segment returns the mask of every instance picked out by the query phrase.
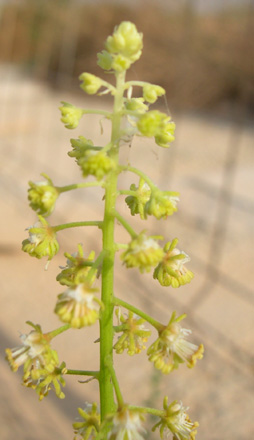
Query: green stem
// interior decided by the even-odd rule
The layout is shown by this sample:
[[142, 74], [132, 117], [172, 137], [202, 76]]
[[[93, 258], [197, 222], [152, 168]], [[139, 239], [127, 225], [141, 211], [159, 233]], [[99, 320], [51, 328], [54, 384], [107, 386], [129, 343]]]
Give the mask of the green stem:
[[99, 186], [103, 187], [104, 183], [104, 182], [97, 181], [95, 182], [88, 182], [76, 184], [73, 184], [62, 187], [56, 187], [57, 191], [60, 193], [66, 192], [69, 191], [80, 188], [93, 187]]
[[65, 374], [74, 375], [78, 375], [91, 376], [97, 378], [95, 379], [99, 379], [99, 371], [80, 370], [71, 369], [67, 369], [67, 372], [66, 370]]
[[102, 226], [103, 221], [82, 221], [78, 222], [74, 222], [58, 225], [51, 228], [56, 232], [66, 229], [71, 228], [85, 226], [98, 226], [100, 229]]
[[151, 189], [157, 189], [157, 187], [149, 177], [144, 173], [140, 170], [134, 167], [130, 166], [122, 166], [121, 169], [123, 170], [130, 171], [144, 179], [144, 181], [148, 184]]
[[[117, 187], [118, 171], [112, 171], [108, 176], [105, 185], [105, 204], [103, 224], [102, 228], [103, 238], [103, 250], [107, 252], [102, 265], [102, 290], [101, 299], [105, 307], [101, 314], [100, 323], [100, 377], [99, 381], [100, 387], [100, 395], [101, 421], [105, 420], [106, 416], [115, 411], [114, 394], [114, 388], [112, 383], [111, 374], [108, 364], [109, 360], [113, 366], [113, 315], [114, 307], [113, 300], [114, 278], [114, 265], [115, 251], [114, 234], [115, 218], [114, 213], [117, 194]], [[119, 160], [118, 155], [120, 136], [121, 114], [123, 103], [123, 98], [125, 79], [125, 72], [116, 73], [116, 91], [114, 97], [114, 107], [111, 119], [112, 123], [111, 139], [112, 147], [108, 154], [115, 162], [117, 170]]]
[[88, 109], [84, 109], [84, 111], [82, 108], [82, 113], [85, 114], [96, 114], [104, 116], [110, 118], [112, 117], [112, 114], [110, 112], [99, 110]]
[[120, 195], [128, 195], [132, 196], [137, 197], [137, 193], [136, 191], [128, 190], [119, 190], [118, 193]]
[[116, 297], [114, 297], [114, 304], [120, 306], [122, 306], [128, 310], [132, 311], [134, 313], [144, 319], [154, 327], [159, 332], [164, 329], [164, 325], [159, 322], [141, 310], [130, 304]]
[[128, 244], [119, 243], [115, 243], [115, 251], [117, 251], [123, 249], [128, 249]]
[[69, 329], [71, 327], [70, 324], [66, 324], [52, 331], [47, 333], [46, 335], [50, 338], [50, 340], [62, 333]]
[[134, 231], [127, 221], [115, 210], [114, 213], [115, 217], [122, 225], [127, 231], [133, 239], [137, 237], [138, 234]]
[[147, 85], [151, 85], [151, 83], [142, 81], [133, 81], [135, 80], [127, 82], [125, 84], [125, 89], [127, 89], [133, 86], [138, 86], [143, 87]]
[[[113, 92], [114, 95], [116, 91], [116, 88], [111, 84], [104, 80], [101, 80], [102, 87], [103, 86], [104, 86], [112, 92]], [[103, 95], [105, 92], [106, 91], [99, 93], [99, 95]]]
[[108, 365], [108, 367], [110, 371], [112, 380], [114, 387], [117, 400], [118, 404], [118, 409], [121, 409], [124, 405], [124, 401], [117, 378], [113, 365], [109, 362]]
[[128, 405], [128, 407], [130, 410], [137, 411], [143, 413], [148, 413], [159, 417], [163, 417], [165, 415], [165, 411], [161, 410], [156, 410], [158, 409], [148, 407], [144, 407], [132, 405]]

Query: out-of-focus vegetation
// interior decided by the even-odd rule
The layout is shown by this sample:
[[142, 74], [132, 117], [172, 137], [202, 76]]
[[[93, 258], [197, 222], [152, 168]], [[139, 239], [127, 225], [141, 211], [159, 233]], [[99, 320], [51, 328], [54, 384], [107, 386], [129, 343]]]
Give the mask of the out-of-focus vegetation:
[[144, 1], [137, 2], [136, 7], [125, 6], [106, 1], [102, 4], [59, 0], [21, 0], [16, 3], [8, 3], [1, 7], [0, 38], [0, 62], [17, 63], [32, 71], [35, 75], [50, 82], [55, 86], [71, 87], [78, 83], [77, 76], [84, 71], [101, 74], [94, 59], [94, 54], [102, 49], [101, 43], [122, 20], [131, 20], [144, 35], [144, 48], [142, 60], [135, 64], [131, 72], [132, 78], [140, 78], [157, 83], [166, 88], [171, 107], [175, 109], [209, 109], [214, 110], [231, 107], [232, 101], [250, 112], [253, 108], [254, 92], [254, 12], [252, 8], [242, 7], [214, 14], [199, 15], [189, 6], [181, 9], [163, 10], [159, 9], [155, 2]]

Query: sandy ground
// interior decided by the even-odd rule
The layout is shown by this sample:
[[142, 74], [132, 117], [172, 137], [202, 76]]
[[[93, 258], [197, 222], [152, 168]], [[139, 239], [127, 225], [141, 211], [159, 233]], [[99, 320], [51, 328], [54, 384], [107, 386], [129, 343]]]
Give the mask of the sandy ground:
[[[253, 221], [253, 130], [245, 123], [239, 124], [193, 115], [176, 115], [177, 140], [170, 150], [164, 150], [143, 139], [135, 140], [130, 148], [127, 144], [121, 148], [121, 163], [129, 162], [145, 171], [162, 188], [181, 192], [181, 200], [178, 213], [166, 221], [147, 220], [145, 224], [134, 217], [130, 219], [134, 228], [164, 235], [166, 239], [179, 238], [179, 247], [191, 256], [190, 268], [194, 271], [195, 277], [191, 284], [176, 290], [160, 287], [149, 273], [142, 276], [135, 270], [125, 270], [117, 260], [115, 288], [117, 295], [152, 314], [157, 319], [166, 323], [173, 310], [188, 314], [186, 326], [193, 329], [193, 342], [205, 344], [205, 357], [192, 371], [183, 366], [169, 376], [161, 377], [147, 361], [145, 352], [134, 358], [116, 355], [115, 362], [125, 400], [134, 404], [161, 405], [165, 393], [172, 400], [179, 399], [188, 407], [191, 418], [200, 422], [197, 439], [210, 440], [249, 440], [253, 435]], [[103, 122], [104, 132], [101, 136], [98, 118], [87, 116], [77, 130], [71, 132], [65, 129], [59, 121], [58, 105], [62, 99], [91, 109], [98, 103], [85, 97], [65, 96], [7, 71], [2, 73], [1, 90], [0, 152], [1, 158], [1, 240], [0, 247], [1, 269], [1, 385], [0, 389], [1, 405], [0, 416], [1, 440], [10, 440], [17, 437], [21, 440], [69, 439], [73, 436], [71, 424], [77, 416], [77, 407], [83, 406], [86, 401], [98, 400], [97, 383], [80, 384], [75, 377], [67, 377], [66, 400], [60, 401], [51, 394], [40, 403], [34, 392], [20, 386], [21, 374], [12, 374], [4, 358], [4, 348], [19, 345], [19, 333], [29, 332], [25, 320], [40, 323], [45, 331], [56, 328], [59, 322], [53, 311], [57, 295], [63, 290], [55, 280], [59, 265], [64, 265], [63, 251], [75, 252], [77, 243], [83, 243], [85, 251], [100, 250], [100, 234], [91, 228], [59, 233], [61, 249], [46, 273], [44, 269], [45, 263], [22, 253], [20, 243], [27, 235], [26, 228], [35, 222], [35, 216], [26, 202], [27, 180], [38, 180], [41, 172], [48, 173], [56, 185], [62, 185], [82, 180], [75, 163], [65, 153], [70, 150], [69, 138], [82, 134], [101, 145], [109, 136], [108, 124]], [[69, 368], [96, 369], [98, 364], [98, 344], [92, 343], [98, 336], [98, 325], [79, 331], [72, 330], [54, 340], [54, 346]], [[102, 218], [101, 190], [79, 190], [75, 195], [63, 194], [50, 220], [52, 224], [81, 220]], [[133, 177], [124, 174], [118, 186], [125, 189], [133, 181]], [[119, 209], [123, 215], [129, 216], [128, 208], [121, 199]], [[129, 240], [119, 225], [116, 239]], [[158, 432], [148, 438], [159, 439]]]

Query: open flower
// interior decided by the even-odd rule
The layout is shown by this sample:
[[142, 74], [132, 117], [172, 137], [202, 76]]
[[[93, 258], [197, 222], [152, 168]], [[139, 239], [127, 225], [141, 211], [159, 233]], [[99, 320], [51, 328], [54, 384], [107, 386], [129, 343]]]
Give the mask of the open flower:
[[[88, 273], [91, 268], [95, 255], [94, 251], [90, 252], [87, 258], [84, 257], [84, 254], [81, 243], [78, 246], [78, 252], [71, 254], [67, 253], [63, 254], [67, 257], [66, 267], [58, 274], [56, 278], [59, 283], [63, 285], [71, 286], [75, 286], [79, 284], [85, 283]], [[97, 271], [94, 271], [94, 275], [91, 279], [92, 284], [96, 277]]]
[[196, 433], [197, 433], [196, 429], [199, 425], [198, 422], [192, 422], [186, 412], [188, 408], [184, 408], [181, 402], [174, 401], [168, 405], [168, 399], [166, 396], [163, 403], [164, 413], [160, 420], [152, 429], [152, 431], [159, 427], [160, 429], [160, 435], [161, 439], [168, 437], [172, 432], [174, 440], [195, 440]]
[[55, 308], [55, 312], [59, 317], [61, 321], [68, 323], [75, 328], [80, 328], [91, 325], [99, 318], [100, 310], [102, 303], [94, 294], [97, 290], [97, 289], [92, 288], [90, 284], [84, 283], [85, 284], [80, 284], [74, 287], [69, 288], [64, 292], [58, 296], [58, 300]]
[[135, 194], [127, 196], [125, 200], [125, 201], [130, 209], [131, 213], [131, 215], [139, 214], [141, 218], [141, 219], [145, 219], [145, 206], [149, 199], [150, 198], [151, 190], [147, 183], [142, 179], [140, 179], [138, 187], [135, 186], [135, 184], [131, 184], [130, 189], [133, 192], [135, 192]]
[[189, 282], [194, 278], [194, 274], [184, 266], [190, 261], [190, 257], [184, 252], [176, 248], [178, 241], [176, 238], [172, 242], [168, 242], [164, 247], [165, 254], [162, 260], [155, 269], [154, 272], [153, 277], [159, 281], [162, 286], [171, 286], [175, 288], [179, 287]]
[[31, 208], [39, 214], [46, 217], [50, 215], [54, 209], [56, 201], [59, 195], [59, 193], [55, 186], [54, 186], [52, 181], [46, 174], [42, 174], [46, 180], [38, 182], [29, 182], [30, 187], [28, 190], [28, 199], [30, 203]]
[[53, 229], [49, 225], [47, 221], [41, 216], [38, 216], [39, 220], [34, 226], [28, 228], [29, 234], [29, 238], [22, 241], [22, 251], [29, 253], [29, 255], [40, 259], [47, 256], [50, 261], [57, 253], [59, 249], [59, 245], [56, 238], [56, 234]]
[[110, 440], [144, 440], [144, 436], [140, 434], [146, 432], [142, 425], [143, 416], [136, 411], [132, 411], [127, 408], [128, 407], [124, 407], [118, 411], [112, 418], [112, 427], [109, 433], [107, 439]]
[[156, 189], [152, 191], [151, 195], [145, 206], [145, 215], [152, 215], [158, 219], [164, 218], [165, 219], [170, 215], [177, 211], [177, 203], [179, 200], [179, 193], [177, 192], [161, 191]]
[[150, 268], [157, 265], [156, 264], [162, 260], [164, 253], [162, 249], [154, 238], [145, 236], [146, 235], [143, 231], [135, 238], [130, 242], [126, 251], [121, 255], [121, 259], [122, 259], [127, 268], [138, 267], [141, 273], [145, 271], [148, 272], [152, 269]]
[[83, 110], [63, 101], [62, 103], [63, 105], [59, 108], [61, 112], [62, 116], [61, 120], [64, 124], [66, 128], [71, 129], [73, 129], [77, 127], [81, 118], [83, 114]]
[[182, 315], [176, 318], [176, 313], [173, 312], [168, 325], [160, 332], [158, 338], [149, 348], [147, 352], [150, 361], [154, 363], [155, 367], [160, 370], [165, 374], [167, 374], [178, 368], [179, 364], [185, 362], [189, 368], [194, 367], [198, 359], [202, 359], [204, 350], [202, 343], [198, 346], [186, 340], [190, 333], [191, 335], [191, 331], [180, 326], [179, 322], [186, 317], [186, 315]]
[[23, 334], [21, 335], [22, 345], [13, 349], [6, 349], [6, 358], [12, 370], [16, 372], [19, 367], [23, 365], [23, 386], [34, 388], [39, 395], [40, 400], [47, 395], [53, 384], [56, 394], [60, 398], [64, 398], [64, 395], [60, 388], [59, 381], [62, 385], [66, 385], [62, 375], [66, 364], [59, 365], [59, 359], [56, 351], [51, 348], [48, 335], [42, 333], [41, 327], [28, 322], [34, 329], [27, 335]]
[[84, 440], [94, 439], [99, 430], [100, 422], [100, 415], [97, 411], [97, 403], [90, 404], [86, 403], [85, 409], [78, 408], [78, 411], [83, 420], [73, 423], [74, 432], [76, 434], [74, 438], [76, 440], [80, 438]]
[[117, 314], [119, 321], [119, 328], [115, 331], [122, 331], [122, 335], [118, 337], [118, 341], [115, 343], [114, 348], [119, 355], [125, 350], [127, 350], [127, 353], [132, 356], [132, 355], [140, 353], [142, 349], [146, 348], [145, 344], [152, 332], [148, 330], [144, 327], [145, 320], [133, 314], [133, 312], [129, 312], [127, 319], [118, 309]]

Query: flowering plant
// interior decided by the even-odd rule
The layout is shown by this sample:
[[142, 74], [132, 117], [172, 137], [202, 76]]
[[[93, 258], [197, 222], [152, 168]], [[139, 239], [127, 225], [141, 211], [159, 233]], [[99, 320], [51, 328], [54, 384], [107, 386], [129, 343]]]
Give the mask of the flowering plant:
[[[98, 63], [101, 68], [115, 75], [115, 85], [89, 73], [81, 73], [82, 88], [88, 95], [110, 93], [114, 101], [112, 112], [78, 108], [64, 101], [60, 109], [64, 125], [69, 129], [76, 129], [83, 115], [93, 113], [101, 115], [111, 122], [111, 136], [106, 146], [94, 146], [93, 142], [80, 135], [78, 139], [71, 139], [72, 150], [68, 156], [75, 158], [84, 178], [94, 175], [94, 180], [61, 187], [55, 186], [50, 178], [44, 173], [45, 182], [29, 183], [28, 198], [32, 209], [38, 214], [39, 222], [28, 229], [29, 237], [22, 242], [22, 249], [30, 255], [40, 259], [46, 256], [50, 261], [60, 249], [56, 236], [58, 231], [73, 227], [92, 226], [100, 229], [102, 233], [102, 250], [97, 256], [93, 250], [86, 257], [80, 244], [76, 253], [71, 254], [65, 253], [67, 264], [56, 277], [63, 288], [56, 301], [55, 312], [64, 325], [47, 333], [43, 333], [41, 327], [27, 322], [34, 328], [28, 335], [21, 335], [22, 346], [6, 350], [6, 357], [13, 371], [23, 366], [23, 384], [35, 389], [41, 400], [52, 388], [59, 398], [65, 398], [60, 385], [65, 386], [65, 377], [69, 374], [89, 376], [99, 381], [100, 405], [94, 403], [78, 410], [82, 420], [73, 424], [75, 439], [92, 440], [143, 440], [145, 435], [144, 421], [146, 414], [152, 414], [158, 419], [152, 430], [159, 428], [161, 439], [172, 434], [173, 440], [194, 440], [198, 423], [192, 423], [181, 402], [173, 401], [170, 405], [166, 396], [161, 410], [128, 404], [123, 397], [114, 367], [113, 353], [122, 354], [125, 350], [131, 357], [146, 349], [146, 344], [151, 335], [148, 324], [158, 331], [158, 337], [147, 349], [148, 360], [164, 374], [168, 374], [184, 363], [191, 369], [203, 355], [203, 344], [198, 346], [187, 340], [191, 332], [179, 324], [187, 315], [178, 316], [174, 311], [167, 325], [162, 324], [144, 311], [121, 299], [114, 293], [114, 262], [116, 253], [122, 250], [120, 257], [127, 269], [138, 268], [141, 273], [153, 271], [153, 276], [162, 286], [178, 288], [192, 280], [194, 274], [184, 266], [191, 260], [186, 253], [176, 248], [178, 240], [174, 238], [161, 246], [162, 236], [151, 236], [144, 230], [136, 232], [129, 223], [116, 209], [116, 201], [119, 196], [126, 195], [125, 201], [132, 216], [139, 215], [144, 221], [149, 215], [161, 220], [176, 213], [179, 199], [178, 192], [160, 190], [145, 173], [131, 165], [121, 165], [119, 158], [120, 144], [134, 135], [154, 138], [156, 145], [167, 149], [174, 138], [175, 124], [167, 114], [149, 108], [165, 91], [162, 87], [141, 81], [125, 81], [126, 72], [141, 55], [143, 46], [142, 35], [131, 22], [122, 22], [106, 40], [105, 50], [98, 54]], [[59, 363], [57, 352], [51, 348], [51, 339], [71, 328], [80, 329], [94, 324], [99, 319], [100, 364], [97, 371], [69, 369], [64, 362]], [[82, 221], [51, 226], [46, 219], [53, 211], [62, 192], [99, 185], [104, 191], [104, 216], [102, 220]], [[121, 172], [129, 172], [138, 177], [139, 182], [134, 183], [127, 189], [118, 189], [118, 178]], [[114, 236], [116, 219], [130, 235], [130, 243], [116, 243]], [[141, 88], [141, 97], [132, 97], [133, 86]], [[97, 277], [101, 277], [101, 289], [94, 288]], [[123, 118], [129, 122], [124, 130], [121, 123]], [[114, 325], [114, 311], [119, 321]]]

